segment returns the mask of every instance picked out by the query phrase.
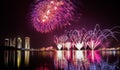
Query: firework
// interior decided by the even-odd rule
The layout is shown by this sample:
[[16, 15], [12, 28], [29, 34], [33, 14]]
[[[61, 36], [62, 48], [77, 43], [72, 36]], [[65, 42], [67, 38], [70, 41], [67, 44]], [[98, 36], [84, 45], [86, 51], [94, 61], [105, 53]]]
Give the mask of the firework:
[[31, 18], [32, 16], [32, 22], [34, 26], [34, 27], [38, 32], [45, 33], [50, 32], [57, 28], [61, 28], [67, 25], [70, 25], [70, 21], [71, 21], [74, 14], [73, 11], [74, 13], [74, 9], [72, 3], [68, 0], [43, 0], [45, 1], [41, 1], [36, 3], [32, 12]]
[[54, 39], [55, 44], [56, 43], [58, 49], [60, 50], [64, 45], [64, 44], [68, 39], [69, 38], [65, 35], [63, 35], [59, 37], [55, 36]]
[[63, 46], [67, 48], [68, 50], [72, 47], [74, 46], [79, 50], [83, 47], [86, 49], [88, 45], [93, 51], [96, 47], [100, 46], [102, 47], [102, 44], [103, 46], [105, 42], [109, 42], [109, 39], [112, 38], [116, 39], [117, 40], [116, 36], [115, 38], [115, 33], [120, 33], [120, 32], [116, 31], [112, 31], [115, 29], [120, 28], [120, 27], [117, 26], [110, 29], [105, 29], [101, 30], [100, 27], [99, 23], [98, 25], [97, 23], [95, 27], [93, 30], [87, 30], [84, 28], [83, 28], [80, 30], [75, 30], [65, 31], [65, 32], [62, 36], [56, 37], [54, 41], [55, 41], [55, 43], [59, 45], [59, 43], [65, 44]]
[[114, 30], [113, 32], [112, 29], [105, 29], [101, 30], [99, 24], [96, 24], [95, 28], [92, 30], [90, 30], [87, 32], [89, 37], [87, 42], [85, 43], [93, 50], [94, 49], [99, 45], [103, 43], [103, 41], [108, 39], [108, 37], [112, 37], [116, 39], [115, 34]]
[[83, 41], [82, 43], [79, 42], [75, 44], [76, 47], [79, 51], [84, 45]]
[[84, 28], [80, 30], [75, 30], [67, 31], [66, 35], [67, 34], [69, 36], [70, 40], [73, 44], [73, 46], [75, 46], [79, 51], [84, 45], [86, 49], [86, 45], [85, 43], [87, 40], [87, 36], [86, 38], [87, 34], [86, 35], [87, 32]]

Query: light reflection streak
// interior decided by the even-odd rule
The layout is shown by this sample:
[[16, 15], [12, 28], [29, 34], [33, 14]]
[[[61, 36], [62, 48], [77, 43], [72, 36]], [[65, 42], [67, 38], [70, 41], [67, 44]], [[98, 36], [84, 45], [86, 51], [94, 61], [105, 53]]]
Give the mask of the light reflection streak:
[[94, 51], [92, 49], [92, 60], [94, 63]]
[[57, 51], [57, 55], [58, 59], [62, 59], [63, 57], [63, 52], [61, 51]]
[[65, 52], [64, 50], [64, 55], [67, 60], [70, 60], [71, 58], [71, 51], [70, 50], [66, 50]]
[[[102, 51], [94, 50], [88, 51], [84, 51], [76, 50], [78, 51], [72, 50], [73, 51], [69, 50], [64, 50], [60, 51], [62, 50], [58, 50], [53, 53], [48, 52], [50, 54], [53, 54], [54, 55], [54, 63], [53, 61], [55, 69], [56, 70], [120, 70], [119, 64], [118, 66], [120, 60], [119, 57], [120, 59], [119, 53], [120, 55], [120, 51]], [[20, 69], [21, 69], [22, 66], [21, 65], [25, 63], [26, 66], [29, 66], [30, 64], [30, 53], [31, 55], [30, 51], [25, 51], [25, 54], [23, 56], [25, 58], [22, 58], [22, 53], [21, 52], [23, 51], [4, 51], [4, 64], [7, 66], [17, 66], [19, 70]], [[46, 64], [40, 67], [38, 70], [45, 69], [43, 70], [47, 69], [49, 70], [49, 62], [48, 65]], [[41, 54], [39, 55], [42, 55], [37, 57], [41, 57], [41, 56], [45, 58], [48, 57], [52, 58], [53, 56], [48, 55], [46, 56], [45, 56]], [[47, 51], [46, 53], [44, 54], [47, 54]], [[110, 57], [113, 56], [113, 58]], [[32, 57], [34, 57], [33, 55]], [[114, 58], [115, 56], [115, 60]], [[114, 60], [111, 60], [112, 59]]]
[[9, 57], [9, 52], [8, 51], [4, 51], [4, 61], [5, 65], [8, 65]]
[[59, 67], [60, 68], [62, 69], [63, 68], [67, 67], [67, 62], [64, 56], [64, 52], [59, 50], [58, 52], [57, 50], [54, 58], [54, 64], [58, 70]]
[[113, 50], [112, 52], [115, 57], [116, 53], [116, 52]]
[[84, 60], [84, 58], [83, 51], [75, 51], [75, 55], [77, 60]]
[[30, 51], [25, 51], [25, 65], [28, 66], [29, 65], [30, 55]]
[[102, 51], [102, 56], [104, 57], [106, 53], [106, 51]]
[[10, 51], [6, 50], [8, 51], [4, 51], [4, 63], [7, 67], [9, 64], [10, 63], [12, 63], [14, 67], [15, 65], [15, 51], [13, 50], [14, 51]]
[[88, 58], [90, 61], [91, 62], [95, 62], [100, 63], [101, 59], [101, 57], [99, 53], [99, 51], [97, 51], [91, 50], [93, 51], [89, 51]]
[[85, 59], [86, 57], [84, 55], [83, 51], [75, 51], [73, 55], [74, 57], [72, 60], [72, 62], [74, 66], [75, 70], [77, 69], [78, 70], [88, 70], [89, 64], [89, 62]]
[[61, 50], [57, 51], [57, 56], [56, 54], [57, 57], [55, 59], [55, 63], [54, 63], [56, 68], [60, 69], [58, 68], [63, 69], [67, 69], [72, 70], [70, 69], [75, 70], [73, 69], [77, 70], [75, 69], [80, 70], [88, 70], [88, 69], [92, 70], [96, 70], [98, 68], [99, 69], [98, 65], [101, 61], [101, 56], [99, 55], [99, 51], [93, 51], [95, 50], [89, 51], [88, 50], [88, 54], [87, 56], [87, 51], [83, 51], [85, 52], [78, 50], [80, 51], [73, 51], [71, 52], [70, 50], [64, 51], [59, 51]]
[[116, 54], [119, 55], [119, 51], [117, 51]]
[[13, 54], [13, 63], [15, 67], [15, 56], [16, 52], [15, 54], [16, 51], [14, 49]]
[[19, 69], [21, 62], [21, 51], [17, 51], [17, 66]]

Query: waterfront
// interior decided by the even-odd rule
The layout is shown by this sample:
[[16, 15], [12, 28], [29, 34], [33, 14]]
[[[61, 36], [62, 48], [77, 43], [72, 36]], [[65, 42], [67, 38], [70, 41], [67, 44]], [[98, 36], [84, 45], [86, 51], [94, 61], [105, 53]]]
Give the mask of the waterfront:
[[4, 51], [0, 51], [1, 58], [0, 61], [0, 65], [1, 65], [0, 69], [11, 70], [119, 70], [120, 68], [120, 53], [119, 49], [118, 51], [107, 51], [93, 50], [95, 51], [90, 50], [84, 51], [86, 50], [62, 50], [46, 51], [28, 51], [12, 50], [6, 50]]

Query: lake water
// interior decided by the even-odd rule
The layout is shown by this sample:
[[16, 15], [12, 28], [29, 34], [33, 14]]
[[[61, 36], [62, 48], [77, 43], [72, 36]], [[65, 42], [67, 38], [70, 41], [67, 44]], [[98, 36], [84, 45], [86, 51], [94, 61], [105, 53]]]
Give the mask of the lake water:
[[65, 50], [47, 51], [27, 51], [13, 50], [9, 51], [8, 50], [4, 51], [0, 51], [0, 70], [120, 70], [120, 51], [100, 51], [96, 50], [94, 51], [88, 50], [90, 51], [80, 50], [82, 51], [74, 50], [68, 50], [70, 51]]

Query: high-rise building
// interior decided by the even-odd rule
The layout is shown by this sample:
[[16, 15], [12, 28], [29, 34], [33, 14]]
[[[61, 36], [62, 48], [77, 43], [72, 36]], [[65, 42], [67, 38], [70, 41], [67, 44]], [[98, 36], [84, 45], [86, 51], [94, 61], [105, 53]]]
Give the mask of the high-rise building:
[[25, 37], [25, 49], [30, 49], [30, 37]]
[[13, 47], [17, 46], [16, 45], [16, 38], [14, 38], [13, 41]]
[[9, 46], [9, 38], [5, 38], [5, 42], [4, 46]]
[[19, 36], [17, 39], [17, 48], [22, 48], [22, 40]]
[[11, 37], [10, 39], [10, 44], [11, 48], [13, 46], [13, 42]]

